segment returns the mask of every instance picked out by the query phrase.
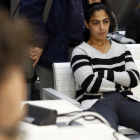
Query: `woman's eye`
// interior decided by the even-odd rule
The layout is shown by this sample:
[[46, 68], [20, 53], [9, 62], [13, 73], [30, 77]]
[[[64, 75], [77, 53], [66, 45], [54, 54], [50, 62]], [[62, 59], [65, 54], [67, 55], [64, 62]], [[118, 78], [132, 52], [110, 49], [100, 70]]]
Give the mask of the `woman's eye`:
[[99, 23], [95, 22], [94, 21], [93, 25], [97, 25]]
[[104, 21], [104, 23], [108, 23], [110, 21]]

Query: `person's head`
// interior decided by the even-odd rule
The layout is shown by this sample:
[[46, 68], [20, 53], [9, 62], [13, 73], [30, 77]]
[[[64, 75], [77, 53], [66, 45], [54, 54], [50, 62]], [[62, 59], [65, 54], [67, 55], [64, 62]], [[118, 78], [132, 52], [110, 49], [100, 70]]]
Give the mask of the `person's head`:
[[98, 40], [102, 40], [106, 38], [107, 34], [114, 31], [115, 27], [115, 21], [113, 17], [111, 12], [108, 7], [101, 3], [94, 3], [90, 5], [89, 6], [86, 12], [85, 13], [85, 23], [87, 28], [84, 34], [84, 40], [87, 41], [88, 41], [90, 37], [92, 37]]
[[31, 40], [31, 33], [29, 28], [27, 24], [23, 20], [13, 21], [4, 13], [0, 11], [0, 63], [0, 137], [2, 134], [2, 130], [14, 128], [25, 112], [21, 113], [20, 114], [21, 105], [21, 101], [25, 100], [26, 94], [25, 81], [22, 69], [22, 65], [28, 54], [27, 55], [28, 46]]
[[97, 3], [101, 3], [102, 0], [89, 0], [89, 4]]
[[89, 5], [95, 3], [102, 3], [108, 7], [110, 7], [108, 1], [106, 0], [89, 0]]

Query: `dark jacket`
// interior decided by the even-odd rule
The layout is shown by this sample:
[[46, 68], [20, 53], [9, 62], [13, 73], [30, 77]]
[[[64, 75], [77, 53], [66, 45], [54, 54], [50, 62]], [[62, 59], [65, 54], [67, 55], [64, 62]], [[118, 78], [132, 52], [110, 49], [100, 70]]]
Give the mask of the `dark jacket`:
[[[52, 63], [57, 62], [66, 62], [68, 61], [69, 49], [70, 32], [71, 18], [71, 0], [53, 0], [52, 6], [49, 14], [48, 19], [46, 24], [43, 22], [42, 17], [43, 11], [45, 6], [46, 0], [22, 0], [21, 2], [21, 6], [19, 12], [21, 14], [25, 15], [31, 24], [37, 40], [40, 40], [45, 41], [44, 45], [40, 46], [36, 46], [44, 49], [43, 53], [38, 63], [40, 65], [44, 67], [50, 68], [52, 67]], [[84, 2], [84, 11], [86, 8], [85, 2], [88, 6], [88, 0], [83, 0]]]
[[136, 9], [132, 12], [130, 14], [127, 21], [126, 32], [126, 37], [130, 38], [134, 40], [135, 40], [136, 43], [140, 43], [140, 8], [139, 8], [137, 9]]

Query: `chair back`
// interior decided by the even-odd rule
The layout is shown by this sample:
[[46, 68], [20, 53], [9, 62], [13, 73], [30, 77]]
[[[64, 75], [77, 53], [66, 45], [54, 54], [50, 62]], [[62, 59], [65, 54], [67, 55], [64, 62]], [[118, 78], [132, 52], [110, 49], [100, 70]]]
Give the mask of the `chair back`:
[[119, 31], [119, 35], [120, 34], [125, 36], [126, 31]]
[[126, 45], [130, 51], [132, 55], [134, 60], [140, 60], [140, 44], [126, 44]]
[[54, 89], [60, 92], [61, 93], [62, 93], [69, 97], [74, 99], [75, 98], [76, 90], [76, 85], [74, 77], [72, 70], [70, 66], [70, 65], [69, 61], [68, 63], [54, 63], [53, 66], [54, 82]]

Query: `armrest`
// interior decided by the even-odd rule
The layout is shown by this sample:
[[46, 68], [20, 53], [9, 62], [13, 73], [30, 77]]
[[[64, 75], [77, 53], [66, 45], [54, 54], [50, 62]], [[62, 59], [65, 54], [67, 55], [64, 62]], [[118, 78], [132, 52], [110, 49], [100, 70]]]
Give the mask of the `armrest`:
[[80, 103], [65, 95], [61, 93], [60, 93], [57, 91], [51, 88], [43, 88], [42, 90], [43, 100], [46, 100], [46, 96], [47, 97], [51, 98], [55, 100], [57, 99], [66, 100], [72, 104], [78, 107], [79, 109], [80, 107]]
[[132, 134], [130, 135], [135, 134], [140, 134], [134, 130], [130, 128], [124, 127], [126, 126], [120, 126], [119, 124], [118, 130], [119, 132], [126, 135], [128, 135]]

